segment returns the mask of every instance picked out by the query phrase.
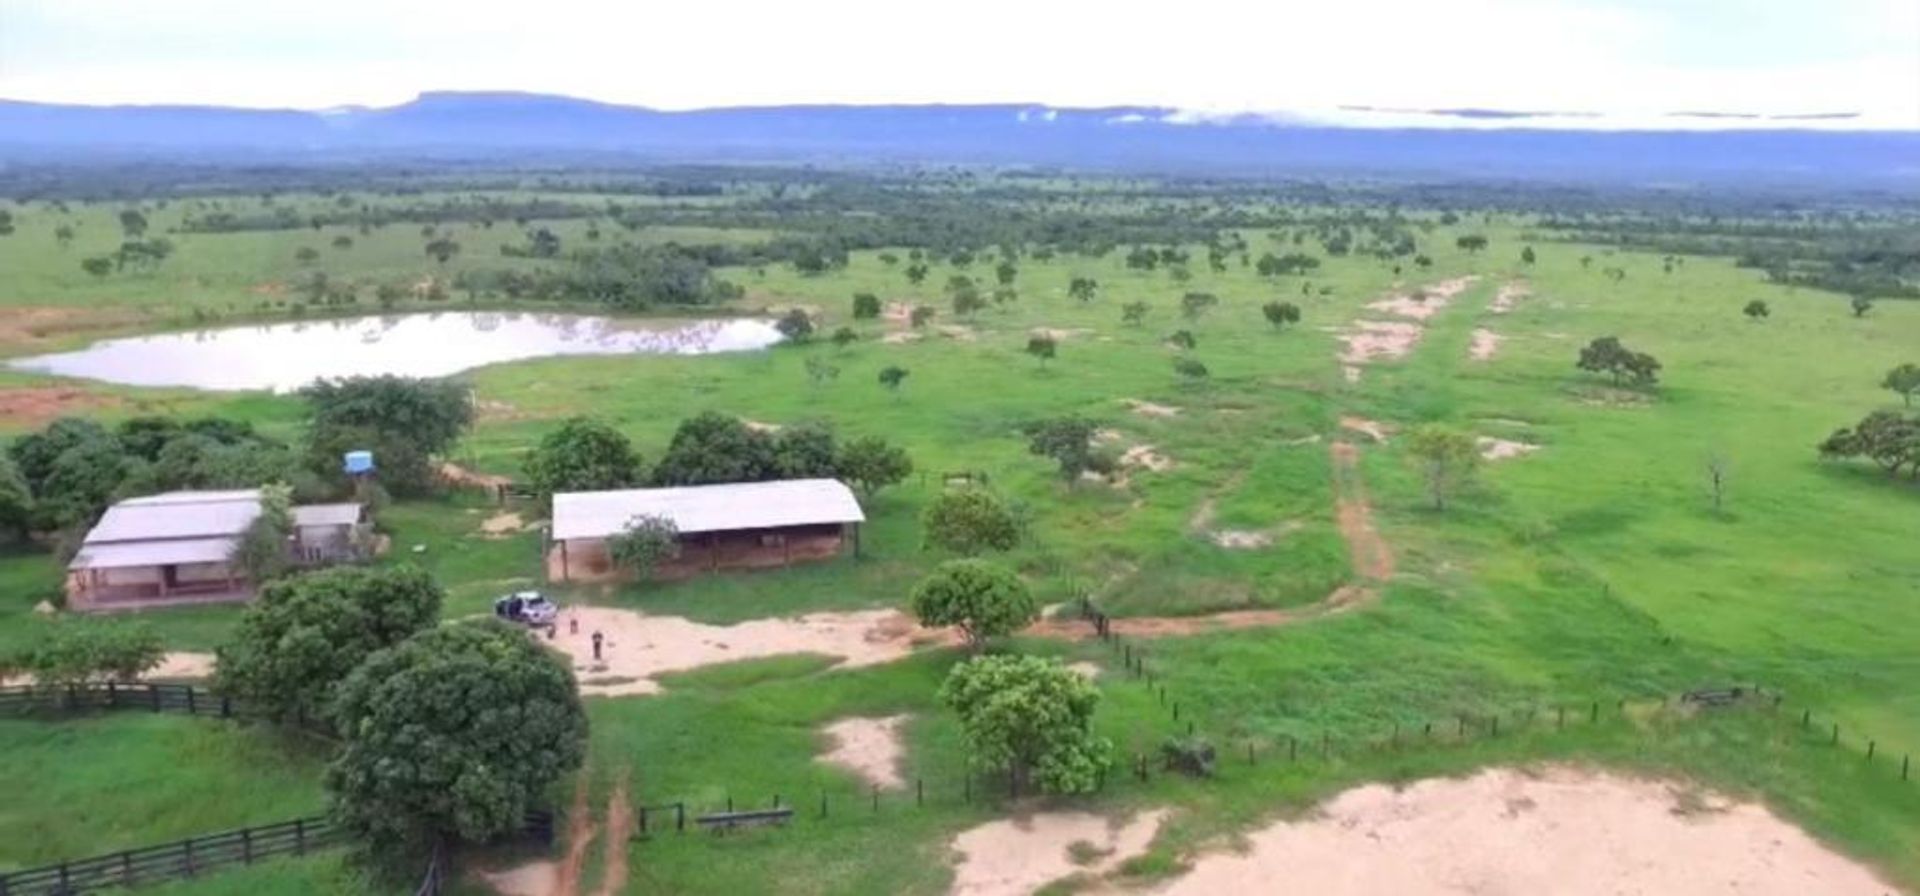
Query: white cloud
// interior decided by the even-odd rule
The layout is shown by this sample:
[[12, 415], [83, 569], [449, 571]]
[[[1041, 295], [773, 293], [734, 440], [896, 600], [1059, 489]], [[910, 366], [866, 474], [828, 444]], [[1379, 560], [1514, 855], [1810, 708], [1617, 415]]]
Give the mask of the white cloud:
[[[0, 0], [0, 96], [90, 102], [183, 101], [318, 108], [346, 103], [391, 104], [431, 89], [518, 89], [672, 108], [800, 102], [1026, 102], [1057, 106], [1166, 105], [1204, 114], [1252, 110], [1312, 112], [1346, 105], [1598, 111], [1622, 120], [1654, 120], [1675, 108], [1757, 112], [1861, 111], [1880, 126], [1920, 127], [1920, 4], [1910, 0], [1754, 0], [1686, 18], [1659, 0], [1354, 0], [1314, 4], [1195, 0], [1180, 5], [996, 0], [907, 7], [881, 0], [704, 0], [698, 3], [552, 1], [494, 16], [465, 0], [343, 0], [295, 7], [262, 0]], [[1741, 32], [1740, 22], [1770, 22], [1765, 32]], [[1740, 62], [1715, 52], [1739, 42]]]

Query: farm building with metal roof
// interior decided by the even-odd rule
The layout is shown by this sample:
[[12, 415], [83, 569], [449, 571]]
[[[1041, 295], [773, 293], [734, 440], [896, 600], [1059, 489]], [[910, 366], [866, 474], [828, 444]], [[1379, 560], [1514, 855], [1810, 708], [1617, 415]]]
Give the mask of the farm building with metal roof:
[[561, 581], [599, 581], [619, 576], [607, 548], [608, 539], [623, 532], [636, 517], [659, 517], [672, 523], [679, 534], [680, 554], [655, 570], [659, 577], [680, 577], [704, 570], [781, 566], [797, 561], [824, 559], [838, 555], [849, 535], [858, 551], [858, 527], [866, 517], [848, 486], [834, 479], [803, 479], [644, 489], [563, 493], [553, 495], [548, 569], [550, 578]]

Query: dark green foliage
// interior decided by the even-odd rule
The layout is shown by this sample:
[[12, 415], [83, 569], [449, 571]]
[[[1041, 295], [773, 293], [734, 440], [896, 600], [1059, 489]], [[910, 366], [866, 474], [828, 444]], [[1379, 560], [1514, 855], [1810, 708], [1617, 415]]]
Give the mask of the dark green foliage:
[[1261, 277], [1269, 277], [1304, 274], [1319, 267], [1321, 263], [1317, 257], [1303, 253], [1290, 253], [1283, 255], [1276, 255], [1270, 252], [1262, 255], [1255, 263], [1255, 270]]
[[766, 434], [754, 431], [738, 418], [714, 412], [706, 412], [682, 421], [662, 458], [653, 469], [653, 482], [662, 486], [759, 481], [777, 478], [772, 446]]
[[1748, 302], [1743, 309], [1743, 314], [1756, 322], [1763, 320], [1770, 316], [1770, 308], [1764, 300], [1755, 299]]
[[585, 417], [575, 417], [562, 422], [559, 427], [546, 433], [524, 462], [527, 484], [543, 500], [558, 492], [605, 490], [636, 486], [642, 483], [642, 463], [626, 436], [604, 421]]
[[1197, 383], [1205, 380], [1210, 376], [1210, 372], [1204, 363], [1195, 358], [1187, 356], [1183, 356], [1173, 359], [1173, 368], [1175, 372], [1187, 381]]
[[814, 325], [810, 317], [804, 309], [794, 308], [785, 312], [775, 323], [775, 328], [791, 343], [803, 343], [810, 339], [814, 331]]
[[1862, 294], [1856, 294], [1850, 298], [1850, 309], [1856, 318], [1864, 317], [1874, 306], [1874, 300], [1869, 296]]
[[1276, 329], [1282, 329], [1289, 324], [1297, 324], [1301, 318], [1301, 312], [1298, 306], [1290, 302], [1271, 301], [1262, 305], [1262, 313], [1266, 320]]
[[896, 365], [889, 365], [881, 370], [878, 375], [878, 381], [888, 390], [897, 394], [901, 386], [910, 373], [907, 369]]
[[1019, 542], [1020, 524], [1010, 509], [991, 493], [977, 487], [947, 490], [930, 502], [922, 516], [926, 546], [966, 556], [1011, 549]]
[[331, 717], [343, 743], [325, 776], [334, 820], [373, 853], [418, 854], [450, 839], [477, 843], [519, 828], [528, 810], [545, 806], [555, 785], [583, 762], [587, 725], [572, 672], [561, 658], [533, 642], [525, 633], [493, 620], [470, 620], [430, 629], [368, 658], [338, 687]]
[[1217, 756], [1213, 744], [1204, 737], [1183, 738], [1171, 738], [1162, 744], [1160, 752], [1164, 768], [1195, 777], [1213, 777]]
[[1111, 743], [1092, 733], [1092, 718], [1100, 700], [1100, 692], [1085, 677], [1050, 658], [1011, 656], [979, 656], [953, 667], [940, 691], [940, 699], [958, 714], [972, 763], [976, 769], [1008, 773], [1017, 792], [1036, 786], [1045, 793], [1070, 794], [1094, 791], [1110, 761]]
[[1025, 351], [1039, 361], [1042, 366], [1057, 355], [1057, 341], [1053, 336], [1046, 334], [1035, 334], [1030, 336]]
[[996, 564], [976, 559], [946, 561], [916, 586], [911, 596], [912, 609], [922, 625], [932, 627], [958, 626], [971, 648], [977, 651], [990, 639], [1014, 633], [1032, 623], [1038, 617], [1038, 607], [1026, 583], [1014, 572]]
[[1069, 296], [1084, 303], [1089, 302], [1096, 296], [1099, 288], [1098, 282], [1093, 278], [1081, 276], [1076, 276], [1070, 279], [1068, 290]]
[[1057, 463], [1061, 477], [1070, 483], [1078, 479], [1082, 473], [1100, 468], [1093, 441], [1097, 426], [1091, 421], [1075, 415], [1037, 421], [1024, 428], [1029, 440], [1028, 449], [1030, 453], [1052, 459]]
[[1523, 246], [1520, 258], [1522, 264], [1530, 266], [1534, 265], [1537, 261], [1537, 257], [1534, 249], [1531, 245]]
[[1488, 238], [1482, 235], [1464, 235], [1457, 238], [1455, 242], [1458, 248], [1471, 253], [1477, 253], [1487, 248], [1489, 243]]
[[34, 516], [34, 499], [30, 488], [10, 457], [0, 454], [0, 530], [19, 538], [29, 533]]
[[32, 676], [36, 685], [53, 689], [105, 681], [132, 681], [161, 662], [165, 653], [164, 643], [158, 633], [144, 624], [109, 618], [81, 617], [60, 620], [39, 632], [32, 646], [0, 659], [0, 669], [8, 668]]
[[246, 608], [231, 638], [218, 649], [217, 682], [220, 689], [268, 717], [285, 722], [324, 723], [334, 691], [368, 656], [438, 624], [444, 593], [427, 573], [414, 566], [391, 567], [343, 567], [313, 572], [267, 584]]
[[1128, 302], [1122, 306], [1122, 320], [1124, 324], [1137, 326], [1143, 323], [1145, 317], [1149, 310], [1148, 304], [1140, 301]]
[[853, 318], [857, 320], [878, 319], [882, 311], [881, 303], [876, 294], [865, 292], [855, 294], [853, 298], [852, 313]]
[[421, 452], [430, 455], [445, 453], [473, 423], [474, 413], [470, 387], [456, 380], [379, 375], [319, 380], [301, 389], [299, 395], [305, 400], [308, 425], [315, 430], [363, 427], [385, 433], [404, 435], [417, 443]]
[[1818, 447], [1822, 457], [1838, 459], [1866, 457], [1892, 476], [1906, 468], [1910, 478], [1920, 479], [1920, 416], [1883, 410], [1872, 412], [1853, 427], [1837, 430]]
[[1626, 381], [1639, 386], [1655, 385], [1661, 364], [1650, 355], [1629, 350], [1615, 337], [1598, 337], [1581, 350], [1577, 365], [1579, 369], [1610, 374], [1616, 386]]
[[1881, 386], [1900, 395], [1905, 405], [1911, 407], [1914, 395], [1920, 392], [1920, 364], [1904, 363], [1890, 370], [1882, 381]]
[[232, 555], [232, 565], [256, 585], [267, 583], [284, 575], [291, 567], [290, 542], [294, 532], [294, 523], [291, 511], [291, 488], [283, 484], [269, 484], [261, 487], [261, 510], [242, 535]]
[[850, 327], [843, 326], [836, 329], [832, 335], [831, 339], [835, 346], [843, 349], [859, 340], [859, 333]]
[[772, 479], [832, 478], [838, 474], [839, 451], [833, 431], [821, 423], [802, 423], [784, 428], [770, 435], [764, 434], [771, 446]]
[[1189, 292], [1183, 295], [1181, 302], [1181, 309], [1184, 316], [1190, 320], [1196, 320], [1219, 303], [1218, 297], [1212, 293], [1202, 292]]

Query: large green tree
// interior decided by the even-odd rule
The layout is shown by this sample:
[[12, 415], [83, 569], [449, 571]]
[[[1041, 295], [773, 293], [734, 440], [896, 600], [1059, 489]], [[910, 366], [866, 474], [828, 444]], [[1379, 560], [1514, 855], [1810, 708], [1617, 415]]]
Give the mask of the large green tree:
[[1907, 468], [1911, 477], [1920, 479], [1920, 415], [1902, 414], [1894, 411], [1880, 410], [1869, 414], [1853, 427], [1837, 430], [1818, 447], [1821, 455], [1828, 458], [1866, 457], [1892, 476]]
[[643, 477], [641, 462], [627, 437], [604, 421], [586, 417], [572, 417], [544, 435], [523, 463], [528, 484], [543, 500], [558, 492], [601, 490], [629, 487], [640, 484]]
[[32, 677], [36, 685], [52, 688], [62, 688], [96, 682], [131, 681], [158, 665], [164, 657], [164, 643], [157, 632], [149, 626], [124, 620], [81, 617], [61, 620], [37, 630], [31, 645], [8, 658], [0, 658], [0, 667], [11, 667]]
[[761, 481], [776, 478], [772, 445], [764, 433], [755, 431], [738, 418], [715, 412], [706, 412], [682, 421], [663, 456], [654, 468], [653, 479], [659, 486]]
[[1435, 510], [1444, 510], [1450, 498], [1471, 479], [1481, 460], [1477, 444], [1472, 436], [1440, 425], [1430, 424], [1415, 428], [1410, 432], [1406, 441], [1408, 453], [1416, 462], [1426, 483]]
[[412, 439], [426, 455], [441, 454], [448, 450], [473, 423], [475, 413], [470, 387], [457, 380], [380, 375], [317, 380], [299, 391], [306, 404], [306, 419], [313, 429], [365, 428]]
[[481, 842], [521, 827], [528, 810], [545, 805], [555, 785], [583, 762], [588, 724], [568, 664], [517, 629], [491, 619], [463, 621], [425, 631], [367, 658], [337, 689], [331, 715], [342, 745], [324, 777], [335, 822], [377, 853], [419, 852], [449, 841]]
[[941, 549], [971, 557], [990, 551], [1008, 551], [1018, 543], [1020, 532], [1019, 521], [1005, 504], [985, 489], [967, 487], [945, 491], [928, 505], [923, 516], [926, 545]]
[[1901, 396], [1906, 406], [1911, 407], [1914, 395], [1920, 392], [1920, 364], [1910, 363], [1903, 363], [1888, 372], [1881, 383], [1882, 387], [1894, 392]]
[[1071, 484], [1084, 472], [1102, 470], [1104, 465], [1093, 444], [1096, 427], [1093, 421], [1072, 415], [1038, 421], [1027, 426], [1025, 431], [1029, 439], [1029, 453], [1054, 460], [1063, 479]]
[[953, 667], [941, 689], [940, 699], [958, 714], [970, 761], [977, 769], [1007, 772], [1016, 791], [1026, 792], [1037, 786], [1043, 792], [1064, 794], [1083, 793], [1096, 789], [1111, 759], [1111, 743], [1093, 733], [1092, 721], [1101, 694], [1085, 676], [1063, 666], [1058, 660], [1029, 656], [979, 656]]
[[905, 450], [879, 437], [865, 437], [847, 442], [840, 451], [838, 461], [838, 476], [870, 497], [881, 489], [902, 482], [913, 470], [912, 462]]
[[920, 624], [931, 627], [957, 626], [971, 647], [977, 652], [989, 639], [1013, 633], [1033, 622], [1038, 617], [1038, 609], [1030, 590], [1019, 576], [1007, 568], [980, 559], [961, 559], [943, 563], [917, 585], [911, 594], [911, 604]]
[[1649, 386], [1655, 384], [1662, 364], [1650, 355], [1632, 350], [1624, 346], [1617, 337], [1608, 336], [1595, 339], [1581, 349], [1576, 365], [1579, 369], [1610, 374], [1617, 386], [1629, 381], [1634, 385]]
[[280, 721], [324, 722], [335, 689], [369, 656], [437, 624], [445, 594], [427, 573], [413, 566], [391, 567], [339, 567], [272, 582], [263, 587], [257, 599], [246, 607], [231, 638], [217, 650], [216, 674], [220, 688], [256, 711]]

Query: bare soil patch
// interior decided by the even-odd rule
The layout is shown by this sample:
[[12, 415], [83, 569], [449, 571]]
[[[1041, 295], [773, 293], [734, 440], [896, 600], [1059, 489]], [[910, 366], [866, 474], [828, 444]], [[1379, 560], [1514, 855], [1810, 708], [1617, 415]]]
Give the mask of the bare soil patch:
[[1124, 822], [1084, 812], [1049, 812], [990, 822], [960, 833], [952, 844], [958, 854], [955, 880], [949, 892], [955, 896], [1026, 896], [1051, 882], [1074, 875], [1096, 877], [1117, 868], [1122, 862], [1145, 851], [1168, 814], [1166, 810], [1151, 810]]
[[[652, 616], [625, 609], [573, 605], [563, 611], [552, 640], [537, 632], [529, 636], [567, 655], [580, 678], [582, 694], [611, 696], [656, 694], [662, 689], [653, 676], [720, 663], [789, 654], [817, 654], [838, 657], [844, 666], [864, 666], [900, 659], [922, 644], [949, 642], [952, 635], [920, 628], [910, 616], [893, 609], [814, 613], [798, 617], [753, 620], [732, 625], [710, 625], [675, 616]], [[592, 635], [602, 634], [602, 657], [594, 661]]]
[[[140, 676], [140, 680], [198, 680], [212, 678], [215, 668], [215, 654], [207, 652], [167, 652], [157, 666]], [[34, 680], [32, 675], [23, 674], [9, 677], [0, 677], [0, 686], [9, 687], [31, 685]]]
[[1068, 669], [1088, 679], [1097, 679], [1102, 671], [1100, 665], [1091, 661], [1082, 661], [1068, 664]]
[[901, 728], [910, 717], [907, 713], [881, 718], [849, 717], [830, 724], [823, 730], [832, 743], [832, 748], [819, 756], [820, 760], [849, 770], [872, 786], [883, 789], [900, 789], [906, 785], [900, 770], [904, 749], [901, 739]]
[[1339, 421], [1341, 428], [1368, 436], [1373, 442], [1383, 444], [1387, 442], [1387, 437], [1390, 429], [1387, 425], [1380, 422], [1354, 416], [1342, 416]]
[[903, 344], [918, 341], [923, 338], [923, 334], [917, 331], [907, 330], [887, 332], [881, 339], [883, 344]]
[[1489, 361], [1494, 357], [1498, 350], [1502, 337], [1497, 333], [1487, 328], [1478, 328], [1473, 331], [1469, 351], [1469, 358], [1476, 361]]
[[26, 345], [41, 342], [55, 337], [113, 329], [144, 321], [144, 315], [134, 310], [55, 306], [19, 306], [0, 309], [0, 345]]
[[1152, 445], [1141, 444], [1132, 446], [1122, 453], [1118, 462], [1122, 467], [1144, 469], [1155, 472], [1164, 472], [1172, 469], [1175, 465], [1174, 461], [1166, 455], [1159, 453]]
[[630, 769], [623, 769], [608, 802], [607, 809], [601, 882], [596, 891], [597, 896], [616, 896], [625, 892], [628, 876], [629, 843], [635, 824], [629, 795]]
[[1036, 327], [1029, 331], [1030, 336], [1042, 336], [1050, 338], [1058, 342], [1065, 342], [1090, 335], [1095, 331], [1087, 328], [1064, 328]]
[[491, 538], [502, 538], [525, 530], [527, 526], [526, 522], [518, 512], [501, 512], [489, 517], [480, 524], [480, 530], [484, 536]]
[[1539, 450], [1541, 446], [1534, 444], [1492, 437], [1483, 437], [1475, 438], [1482, 458], [1491, 461], [1499, 461], [1523, 456]]
[[116, 406], [122, 403], [117, 398], [67, 386], [24, 386], [0, 388], [0, 418], [11, 425], [23, 427], [36, 427], [59, 417]]
[[1121, 399], [1134, 413], [1149, 417], [1169, 417], [1176, 416], [1181, 412], [1181, 408], [1137, 399]]
[[1489, 305], [1489, 311], [1496, 314], [1505, 314], [1511, 312], [1521, 300], [1531, 296], [1530, 289], [1526, 283], [1515, 281], [1503, 284], [1497, 291]]
[[972, 326], [948, 324], [935, 326], [935, 329], [944, 337], [958, 341], [967, 342], [977, 341], [978, 336], [977, 332]]
[[533, 416], [522, 411], [510, 402], [488, 399], [481, 399], [475, 401], [475, 407], [479, 420], [485, 422], [506, 422], [527, 419]]
[[441, 478], [451, 485], [476, 487], [486, 489], [495, 489], [512, 484], [510, 477], [481, 473], [452, 462], [441, 462], [438, 471]]
[[1407, 322], [1359, 320], [1346, 330], [1341, 338], [1346, 344], [1346, 349], [1339, 358], [1344, 364], [1363, 365], [1378, 359], [1397, 359], [1407, 356], [1423, 335], [1425, 330], [1419, 324]]
[[1477, 278], [1468, 276], [1448, 280], [1419, 289], [1409, 294], [1395, 295], [1367, 304], [1368, 309], [1416, 320], [1425, 321], [1440, 312], [1460, 293], [1470, 286]]
[[741, 423], [750, 431], [770, 434], [779, 432], [785, 427], [780, 424], [771, 423], [745, 418], [739, 418]]
[[500, 896], [559, 896], [559, 866], [551, 860], [539, 860], [497, 871], [481, 870], [477, 873], [482, 882]]
[[1202, 854], [1189, 872], [1153, 891], [1177, 895], [1267, 892], [1282, 879], [1289, 891], [1329, 896], [1393, 893], [1402, 896], [1553, 893], [1568, 896], [1613, 896], [1628, 893], [1883, 896], [1897, 891], [1860, 864], [1831, 851], [1760, 806], [1712, 798], [1702, 813], [1684, 785], [1567, 767], [1552, 767], [1538, 773], [1493, 768], [1466, 778], [1421, 781], [1403, 788], [1372, 784], [1340, 794], [1305, 820], [1280, 822], [1246, 836], [1243, 850]]

